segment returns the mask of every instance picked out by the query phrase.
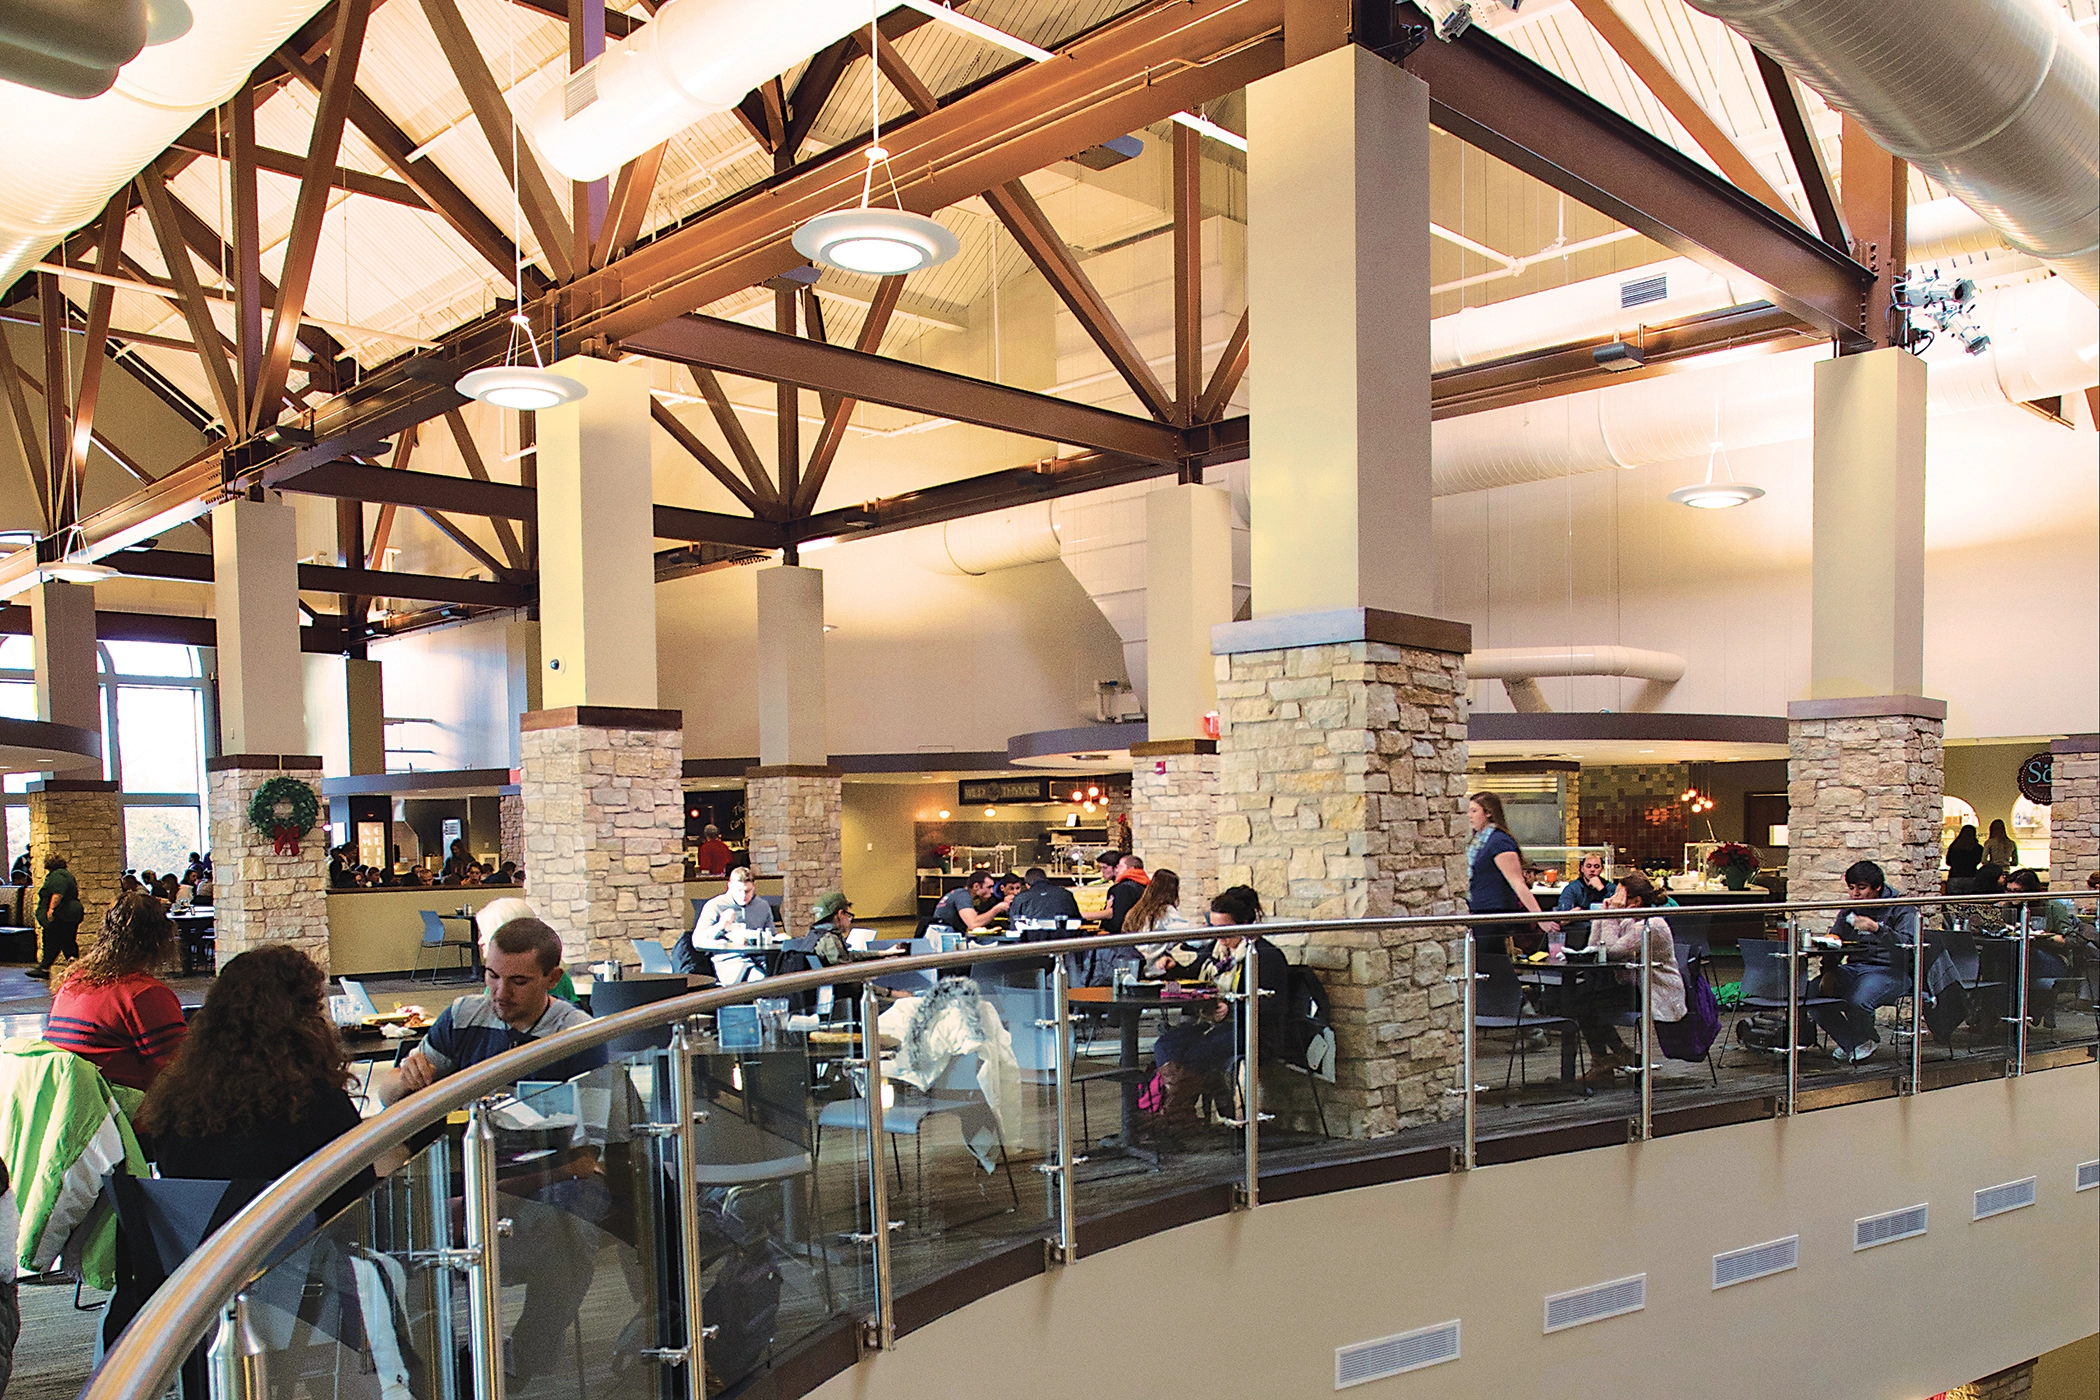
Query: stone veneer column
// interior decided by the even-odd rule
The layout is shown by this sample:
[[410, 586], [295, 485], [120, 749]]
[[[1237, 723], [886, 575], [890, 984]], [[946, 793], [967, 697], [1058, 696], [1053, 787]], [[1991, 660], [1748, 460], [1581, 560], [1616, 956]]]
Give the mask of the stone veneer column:
[[842, 775], [839, 769], [814, 765], [773, 765], [752, 767], [746, 771], [746, 845], [755, 873], [783, 877], [783, 914], [789, 935], [796, 938], [809, 932], [816, 897], [826, 890], [843, 888], [842, 843]]
[[[1467, 698], [1463, 656], [1470, 648], [1470, 628], [1462, 624], [1372, 609], [1349, 609], [1231, 623], [1215, 631], [1223, 730], [1219, 743], [1218, 884], [1252, 884], [1273, 919], [1334, 919], [1463, 912]], [[1333, 1004], [1338, 1046], [1338, 1083], [1322, 1095], [1330, 1128], [1350, 1136], [1377, 1136], [1450, 1114], [1460, 1031], [1457, 989], [1446, 981], [1449, 947], [1462, 930], [1345, 930], [1280, 939], [1321, 976]], [[1311, 1109], [1291, 1075], [1270, 1080], [1294, 1126], [1304, 1126]]]
[[678, 711], [577, 705], [521, 715], [521, 792], [526, 896], [562, 938], [565, 960], [574, 964], [609, 958], [625, 962], [633, 956], [628, 938], [673, 940], [688, 927], [683, 904], [682, 714]]
[[503, 793], [498, 796], [499, 834], [499, 850], [502, 860], [524, 863], [524, 802], [522, 793]]
[[220, 966], [241, 952], [270, 943], [290, 943], [303, 949], [327, 972], [330, 957], [327, 909], [327, 832], [324, 825], [304, 834], [298, 856], [275, 854], [273, 837], [249, 823], [248, 806], [261, 785], [282, 775], [297, 778], [319, 790], [323, 761], [320, 756], [293, 754], [229, 754], [207, 760], [207, 772], [217, 961]]
[[1173, 739], [1132, 744], [1132, 790], [1130, 804], [1134, 849], [1150, 870], [1173, 869], [1181, 881], [1181, 912], [1200, 923], [1211, 897], [1218, 891], [1217, 788], [1218, 742], [1204, 739]]
[[1801, 901], [1845, 897], [1844, 871], [1856, 861], [1870, 860], [1881, 866], [1891, 887], [1913, 894], [1937, 890], [1944, 781], [1943, 737], [1946, 703], [1916, 696], [1875, 696], [1799, 701], [1789, 704], [1788, 897]]
[[[2051, 854], [2050, 881], [2053, 892], [2084, 891], [2086, 881], [2100, 866], [2100, 734], [2083, 734], [2057, 740], [2052, 744]], [[2091, 910], [2082, 905], [2079, 911], [2090, 918]]]
[[2032, 1394], [2036, 1360], [2029, 1360], [1944, 1393], [1942, 1400], [2014, 1400]]
[[116, 782], [50, 778], [28, 784], [29, 848], [32, 859], [31, 891], [24, 912], [33, 912], [36, 889], [41, 885], [49, 855], [63, 856], [78, 885], [84, 911], [79, 933], [83, 949], [99, 934], [104, 917], [116, 901], [126, 858], [121, 799]]

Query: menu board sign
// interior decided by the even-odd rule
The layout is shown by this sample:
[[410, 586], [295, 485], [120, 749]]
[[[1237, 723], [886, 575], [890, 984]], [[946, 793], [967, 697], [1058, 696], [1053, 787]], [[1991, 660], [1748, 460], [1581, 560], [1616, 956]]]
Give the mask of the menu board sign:
[[965, 806], [1029, 803], [1046, 803], [1052, 800], [1050, 778], [1007, 778], [976, 780], [963, 780], [958, 783], [959, 803]]

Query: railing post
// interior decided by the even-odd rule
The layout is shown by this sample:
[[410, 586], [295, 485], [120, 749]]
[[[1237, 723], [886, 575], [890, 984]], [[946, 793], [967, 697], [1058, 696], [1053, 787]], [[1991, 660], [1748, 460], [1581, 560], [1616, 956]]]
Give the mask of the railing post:
[[[431, 1292], [430, 1357], [437, 1396], [455, 1396], [458, 1392], [454, 1306], [454, 1268], [447, 1266], [432, 1269], [429, 1274]], [[420, 1154], [431, 1248], [442, 1256], [454, 1246], [450, 1205], [450, 1153], [441, 1147]]]
[[864, 1348], [885, 1351], [895, 1349], [893, 1284], [890, 1259], [887, 1181], [881, 1163], [886, 1121], [877, 993], [872, 980], [862, 984], [861, 1026], [865, 1072], [866, 1116], [869, 1133], [870, 1238], [876, 1311], [862, 1326], [862, 1340]]
[[702, 1120], [694, 1086], [691, 1023], [688, 1019], [674, 1025], [670, 1050], [670, 1062], [678, 1171], [677, 1206], [680, 1252], [679, 1268], [685, 1324], [685, 1400], [706, 1400], [704, 1347], [707, 1330], [704, 1322], [700, 1207], [697, 1192], [699, 1169], [696, 1123]]
[[1260, 1041], [1260, 999], [1265, 994], [1260, 987], [1254, 936], [1242, 937], [1239, 951], [1241, 1008], [1243, 1015], [1242, 1094], [1242, 1124], [1244, 1131], [1244, 1179], [1238, 1193], [1238, 1207], [1251, 1210], [1259, 1206], [1259, 1126], [1264, 1117], [1261, 1111], [1259, 1069]]
[[1461, 973], [1459, 978], [1462, 1022], [1462, 1133], [1459, 1169], [1468, 1172], [1476, 1166], [1477, 1094], [1476, 1070], [1477, 954], [1476, 943], [1470, 930], [1462, 930], [1459, 938]]
[[2016, 1032], [2012, 1071], [2014, 1077], [2024, 1074], [2027, 1043], [2030, 942], [2030, 905], [2023, 902], [2020, 908], [2019, 941], [2017, 964]]
[[[1922, 1001], [1926, 991], [1924, 979], [1924, 923], [1921, 911], [1917, 931], [1913, 940], [1913, 984], [1911, 998], [1912, 1014], [1909, 1035], [1909, 1092], [1916, 1095], [1922, 1087]], [[1947, 909], [1941, 906], [1941, 919], [1944, 926], [1947, 918]]]
[[1787, 1044], [1784, 1113], [1791, 1118], [1796, 1112], [1799, 1049], [1798, 1040], [1800, 944], [1798, 921], [1790, 917], [1785, 924], [1786, 935], [1784, 960], [1787, 983], [1787, 1018], [1784, 1032]]
[[469, 1258], [470, 1352], [475, 1400], [503, 1400], [505, 1383], [500, 1302], [501, 1276], [499, 1239], [510, 1230], [510, 1221], [498, 1218], [496, 1135], [491, 1116], [493, 1099], [483, 1097], [471, 1105], [463, 1143], [464, 1242]]
[[1055, 1178], [1057, 1236], [1053, 1246], [1053, 1257], [1059, 1262], [1069, 1264], [1078, 1258], [1075, 1211], [1075, 1166], [1085, 1158], [1074, 1156], [1072, 1145], [1072, 1029], [1069, 1004], [1069, 969], [1063, 956], [1052, 958], [1053, 1014], [1046, 1027], [1055, 1031], [1055, 1163], [1044, 1169]]
[[218, 1330], [207, 1352], [207, 1366], [211, 1400], [264, 1400], [267, 1395], [266, 1348], [255, 1332], [249, 1314], [246, 1294], [236, 1296], [224, 1311]]
[[1640, 1100], [1639, 1139], [1644, 1142], [1652, 1140], [1653, 1134], [1652, 1098], [1654, 1062], [1651, 1050], [1653, 1026], [1652, 987], [1652, 958], [1647, 923], [1644, 919], [1641, 927], [1640, 994], [1640, 1013], [1638, 1061], [1640, 1068]]

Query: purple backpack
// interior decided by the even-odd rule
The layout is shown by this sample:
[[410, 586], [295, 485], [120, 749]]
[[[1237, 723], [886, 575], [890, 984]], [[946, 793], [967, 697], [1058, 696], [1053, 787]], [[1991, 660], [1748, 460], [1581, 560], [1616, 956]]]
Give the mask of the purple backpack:
[[1705, 1060], [1720, 1031], [1721, 1021], [1717, 997], [1698, 966], [1693, 965], [1686, 978], [1687, 1013], [1681, 1020], [1655, 1023], [1656, 1041], [1663, 1054], [1671, 1059], [1696, 1062]]

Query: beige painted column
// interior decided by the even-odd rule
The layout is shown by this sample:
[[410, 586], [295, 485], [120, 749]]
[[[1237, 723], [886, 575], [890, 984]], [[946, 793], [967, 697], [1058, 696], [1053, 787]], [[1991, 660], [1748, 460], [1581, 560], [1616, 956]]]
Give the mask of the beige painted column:
[[[2100, 870], [2100, 734], [2082, 734], [2052, 742], [2052, 779], [2050, 884], [2053, 891], [2083, 892], [2092, 873]], [[2092, 909], [2079, 905], [2081, 916], [2091, 917]]]
[[[32, 888], [41, 881], [51, 855], [63, 856], [80, 887], [84, 911], [80, 934], [83, 948], [92, 942], [117, 894], [126, 855], [118, 784], [91, 770], [79, 776], [56, 777], [48, 774], [28, 784], [29, 847], [33, 864]], [[69, 725], [106, 737], [100, 706], [94, 587], [47, 581], [34, 586], [25, 596], [31, 611], [34, 676], [38, 717]]]
[[746, 830], [748, 850], [756, 872], [783, 878], [783, 912], [790, 935], [801, 936], [811, 926], [814, 901], [822, 891], [843, 887], [841, 772], [829, 765], [826, 719], [822, 571], [798, 565], [763, 569], [756, 578], [759, 649], [760, 764], [746, 773]]
[[1822, 362], [1815, 369], [1811, 673], [1807, 697], [1789, 704], [1789, 894], [1798, 900], [1843, 897], [1845, 869], [1863, 859], [1879, 864], [1892, 887], [1914, 894], [1938, 889], [1946, 705], [1922, 692], [1926, 366], [1905, 350], [1891, 348]]
[[1261, 340], [1262, 367], [1251, 383], [1252, 608], [1256, 618], [1353, 606], [1429, 615], [1435, 608], [1435, 564], [1430, 514], [1429, 242], [1429, 109], [1427, 84], [1359, 47], [1349, 44], [1248, 86], [1248, 290], [1250, 318]]
[[1203, 732], [1203, 717], [1217, 708], [1215, 667], [1210, 652], [1211, 628], [1232, 621], [1232, 520], [1230, 492], [1198, 484], [1184, 484], [1153, 491], [1146, 496], [1146, 583], [1149, 740], [1132, 745], [1131, 825], [1134, 848], [1153, 870], [1172, 869], [1181, 879], [1183, 913], [1198, 918], [1216, 889], [1217, 743]]
[[[1419, 79], [1353, 45], [1343, 45], [1249, 86], [1249, 311], [1262, 342], [1264, 371], [1253, 379], [1251, 490], [1252, 620], [1215, 627], [1212, 638], [1219, 709], [1218, 884], [1251, 883], [1277, 918], [1340, 918], [1462, 910], [1468, 626], [1436, 619], [1430, 476], [1428, 90]], [[1443, 980], [1454, 928], [1424, 935], [1357, 931], [1295, 936], [1288, 955], [1318, 970], [1335, 1009], [1337, 1082], [1323, 1094], [1329, 1125], [1353, 1136], [1375, 1136], [1450, 1114], [1458, 1031], [1456, 990]], [[1280, 1074], [1264, 1079], [1294, 1127], [1312, 1125], [1303, 1076]]]
[[579, 357], [561, 361], [555, 368], [587, 385], [586, 398], [537, 415], [538, 518], [540, 547], [540, 645], [543, 658], [542, 704], [556, 710], [582, 705], [657, 708], [656, 624], [648, 371], [645, 366]]

